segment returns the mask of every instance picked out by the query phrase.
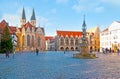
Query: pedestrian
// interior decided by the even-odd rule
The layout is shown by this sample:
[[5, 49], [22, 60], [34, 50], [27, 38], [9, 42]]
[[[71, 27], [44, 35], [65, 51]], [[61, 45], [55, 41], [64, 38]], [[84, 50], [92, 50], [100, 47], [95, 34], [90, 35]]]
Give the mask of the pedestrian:
[[15, 56], [15, 49], [13, 52], [13, 59]]
[[120, 51], [119, 52], [119, 47], [117, 50], [117, 54], [119, 55]]
[[65, 53], [66, 49], [65, 51], [64, 49], [64, 55]]
[[9, 52], [10, 54], [9, 50], [6, 50], [6, 58], [9, 58]]
[[36, 55], [38, 55], [39, 50], [36, 48]]

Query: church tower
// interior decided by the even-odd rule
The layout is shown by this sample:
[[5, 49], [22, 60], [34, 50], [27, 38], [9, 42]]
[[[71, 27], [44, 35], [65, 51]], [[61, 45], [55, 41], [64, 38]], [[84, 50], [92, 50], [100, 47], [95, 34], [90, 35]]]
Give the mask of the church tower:
[[26, 23], [26, 19], [24, 7], [23, 6], [22, 16], [20, 20], [21, 26], [25, 24]]
[[33, 24], [34, 28], [36, 25], [36, 19], [34, 9], [33, 10], [31, 18], [31, 22], [30, 22], [32, 26]]

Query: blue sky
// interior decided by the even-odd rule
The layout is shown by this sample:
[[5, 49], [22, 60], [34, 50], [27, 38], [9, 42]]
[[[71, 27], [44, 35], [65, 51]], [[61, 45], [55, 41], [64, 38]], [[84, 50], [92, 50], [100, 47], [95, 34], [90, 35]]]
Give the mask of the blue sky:
[[99, 25], [101, 30], [108, 26], [114, 21], [120, 21], [120, 9], [119, 11], [120, 4], [120, 0], [1, 0], [0, 3], [0, 20], [1, 22], [4, 18], [9, 24], [9, 25], [18, 26], [20, 27], [20, 21], [21, 13], [24, 5], [27, 21], [30, 21], [30, 18], [32, 14], [32, 9], [34, 8], [37, 21], [37, 26], [41, 25], [40, 26], [45, 28], [45, 34], [48, 35], [55, 35], [57, 29], [58, 30], [68, 30], [77, 31], [81, 31], [81, 28], [83, 20], [83, 16], [85, 13], [86, 17], [86, 21], [87, 27], [88, 29], [96, 26]]

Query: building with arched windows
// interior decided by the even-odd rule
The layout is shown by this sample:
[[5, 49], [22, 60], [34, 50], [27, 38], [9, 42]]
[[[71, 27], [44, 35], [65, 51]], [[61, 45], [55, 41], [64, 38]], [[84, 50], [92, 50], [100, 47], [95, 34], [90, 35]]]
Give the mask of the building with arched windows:
[[36, 26], [36, 19], [34, 9], [33, 10], [32, 15], [29, 23], [29, 20], [27, 23], [26, 20], [25, 11], [23, 7], [22, 15], [20, 21], [21, 24], [20, 28], [17, 28], [17, 32], [16, 33], [18, 37], [18, 45], [16, 49], [16, 50], [21, 51], [19, 50], [28, 51], [35, 50], [37, 48], [41, 51], [45, 50], [45, 37], [44, 28], [40, 27], [41, 26], [37, 27]]
[[64, 50], [74, 51], [78, 51], [79, 49], [79, 44], [81, 40], [82, 32], [76, 31], [65, 31], [57, 30], [57, 34], [55, 38], [55, 50], [63, 51]]

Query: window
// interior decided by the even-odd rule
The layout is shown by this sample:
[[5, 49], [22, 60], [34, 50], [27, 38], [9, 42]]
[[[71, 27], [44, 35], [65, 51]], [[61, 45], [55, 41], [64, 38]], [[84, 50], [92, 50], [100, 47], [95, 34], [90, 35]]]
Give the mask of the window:
[[38, 37], [38, 48], [40, 45], [40, 37]]
[[72, 37], [70, 40], [71, 45], [74, 45], [74, 39]]
[[30, 35], [27, 35], [27, 46], [30, 46]]
[[75, 45], [78, 45], [79, 44], [78, 39], [77, 37], [75, 40]]
[[64, 41], [63, 36], [60, 40], [60, 45], [64, 45]]
[[66, 45], [69, 45], [69, 39], [70, 38], [66, 37], [65, 42]]
[[34, 36], [32, 34], [32, 45], [34, 48]]

